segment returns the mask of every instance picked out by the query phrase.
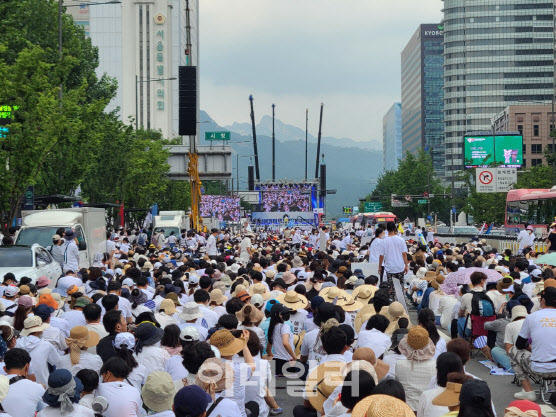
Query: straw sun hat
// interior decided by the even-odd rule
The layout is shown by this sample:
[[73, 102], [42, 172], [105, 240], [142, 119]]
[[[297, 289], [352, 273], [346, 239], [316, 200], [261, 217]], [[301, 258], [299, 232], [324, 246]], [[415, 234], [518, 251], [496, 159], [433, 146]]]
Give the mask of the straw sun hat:
[[415, 417], [415, 414], [407, 404], [397, 398], [387, 395], [380, 394], [378, 395], [372, 395], [365, 398], [357, 403], [352, 412], [352, 417]]
[[334, 389], [343, 383], [343, 368], [345, 367], [345, 363], [337, 361], [330, 361], [322, 364], [312, 370], [307, 378], [305, 390], [309, 401], [314, 408], [321, 413], [323, 413], [323, 407], [324, 403], [332, 393]]
[[277, 297], [278, 302], [293, 310], [304, 309], [308, 304], [307, 298], [304, 296], [292, 290], [282, 294]]
[[215, 332], [210, 338], [210, 344], [216, 347], [220, 352], [222, 356], [232, 356], [240, 352], [244, 347], [246, 343], [244, 339], [236, 338], [233, 335], [229, 330], [222, 329]]

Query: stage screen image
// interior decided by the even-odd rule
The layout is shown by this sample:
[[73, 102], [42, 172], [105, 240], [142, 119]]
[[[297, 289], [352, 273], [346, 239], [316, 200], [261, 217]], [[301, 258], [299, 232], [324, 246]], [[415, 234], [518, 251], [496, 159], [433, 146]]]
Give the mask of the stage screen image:
[[261, 212], [308, 212], [312, 211], [311, 198], [311, 193], [316, 190], [316, 184], [295, 183], [287, 184], [262, 184], [256, 188], [260, 191]]
[[218, 195], [202, 195], [201, 200], [200, 211], [201, 217], [215, 217], [222, 221], [232, 221], [237, 222], [240, 218], [240, 201], [239, 197], [234, 197]]

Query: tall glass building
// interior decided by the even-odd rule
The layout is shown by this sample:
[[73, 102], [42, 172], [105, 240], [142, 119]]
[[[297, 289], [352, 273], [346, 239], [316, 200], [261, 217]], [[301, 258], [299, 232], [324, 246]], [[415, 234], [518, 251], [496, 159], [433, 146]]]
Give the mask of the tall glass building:
[[492, 119], [508, 105], [515, 104], [551, 103], [554, 91], [554, 59], [553, 0], [444, 0], [444, 110], [444, 118], [446, 138], [446, 179], [450, 180], [453, 173], [462, 169], [464, 165], [463, 148], [463, 137], [466, 132], [489, 130]]
[[416, 31], [402, 52], [401, 57], [402, 137], [403, 154], [408, 152], [416, 155], [421, 148], [431, 155], [436, 172], [439, 176], [444, 176], [444, 134], [443, 111], [443, 36], [442, 27], [437, 24], [422, 24]]
[[396, 170], [398, 166], [398, 160], [402, 158], [402, 110], [401, 103], [394, 103], [383, 117], [383, 171]]

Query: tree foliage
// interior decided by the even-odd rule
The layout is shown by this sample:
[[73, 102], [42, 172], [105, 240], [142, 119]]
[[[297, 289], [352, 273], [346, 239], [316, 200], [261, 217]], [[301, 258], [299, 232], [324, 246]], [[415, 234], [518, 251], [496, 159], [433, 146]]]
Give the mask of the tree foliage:
[[[446, 189], [442, 186], [434, 171], [431, 156], [421, 150], [417, 155], [407, 153], [404, 159], [399, 161], [397, 170], [387, 171], [379, 177], [376, 187], [371, 194], [365, 197], [365, 201], [380, 201], [385, 211], [392, 211], [401, 219], [408, 217], [414, 220], [419, 217], [425, 217], [428, 213], [428, 204], [418, 204], [418, 198], [413, 198], [408, 207], [391, 207], [391, 194], [397, 195], [403, 200], [406, 195], [423, 196], [427, 192], [434, 196], [430, 202], [431, 213], [437, 213], [440, 219], [449, 218], [450, 199], [438, 195], [447, 193]], [[360, 206], [360, 211], [364, 212], [363, 202]]]

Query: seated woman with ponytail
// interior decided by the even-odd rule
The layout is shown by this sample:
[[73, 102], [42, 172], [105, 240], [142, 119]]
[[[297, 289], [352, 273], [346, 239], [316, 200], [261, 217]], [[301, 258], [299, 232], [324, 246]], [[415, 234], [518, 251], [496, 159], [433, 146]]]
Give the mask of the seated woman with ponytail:
[[80, 380], [72, 375], [67, 369], [57, 369], [49, 375], [47, 389], [43, 397], [43, 401], [49, 406], [38, 412], [37, 417], [59, 417], [63, 416], [80, 417], [94, 417], [94, 412], [90, 409], [78, 404], [81, 397], [83, 386]]
[[427, 330], [431, 339], [435, 345], [435, 359], [442, 353], [447, 351], [447, 346], [446, 342], [440, 335], [435, 324], [435, 317], [434, 313], [431, 309], [425, 308], [420, 311], [418, 315], [418, 324]]
[[126, 379], [127, 382], [134, 387], [139, 390], [145, 382], [148, 375], [147, 368], [143, 365], [138, 364], [133, 354], [136, 342], [135, 337], [130, 333], [125, 332], [117, 334], [114, 341], [114, 347], [117, 357], [121, 358], [126, 364], [130, 370], [130, 372]]

